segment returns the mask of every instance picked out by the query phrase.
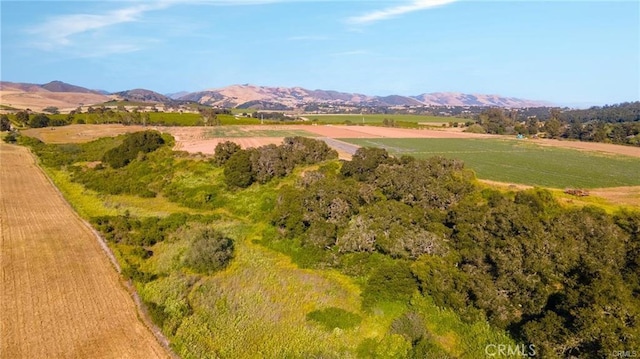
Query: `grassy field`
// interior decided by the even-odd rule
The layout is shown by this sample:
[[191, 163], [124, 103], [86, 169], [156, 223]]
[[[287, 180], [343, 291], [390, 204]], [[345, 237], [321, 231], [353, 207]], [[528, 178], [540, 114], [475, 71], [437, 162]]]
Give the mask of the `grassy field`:
[[278, 129], [250, 129], [239, 127], [215, 127], [208, 131], [207, 132], [207, 137], [212, 138], [233, 138], [256, 137], [294, 137], [298, 136], [309, 137], [314, 137], [318, 135], [303, 130], [287, 129], [280, 130]]
[[396, 155], [406, 154], [421, 158], [436, 156], [462, 159], [468, 168], [473, 169], [479, 178], [503, 182], [558, 188], [574, 187], [583, 188], [593, 188], [627, 186], [640, 186], [640, 159], [619, 155], [607, 155], [561, 148], [542, 147], [530, 142], [512, 140], [490, 139], [345, 139], [345, 141], [362, 146], [381, 147]]
[[366, 114], [362, 115], [358, 114], [303, 114], [302, 116], [312, 121], [316, 120], [320, 123], [341, 124], [349, 121], [355, 124], [359, 124], [363, 123], [363, 117], [365, 124], [383, 124], [384, 119], [393, 120], [397, 122], [417, 123], [431, 123], [440, 124], [438, 123], [460, 122], [465, 123], [464, 119], [445, 117], [399, 114]]
[[[0, 200], [0, 265], [3, 275], [0, 284], [0, 351], [2, 358], [44, 358], [48, 357], [69, 358], [106, 357], [121, 358], [162, 358], [169, 357], [142, 321], [131, 297], [91, 231], [72, 211], [45, 176], [37, 167], [27, 149], [2, 143], [0, 147], [2, 195]], [[78, 188], [66, 187], [64, 191], [75, 192]]]

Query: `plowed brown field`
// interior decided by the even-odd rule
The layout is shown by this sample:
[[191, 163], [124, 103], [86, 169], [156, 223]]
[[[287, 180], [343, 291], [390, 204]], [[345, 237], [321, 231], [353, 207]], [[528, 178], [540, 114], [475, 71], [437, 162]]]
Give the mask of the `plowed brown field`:
[[119, 276], [91, 231], [72, 210], [37, 166], [26, 148], [1, 143], [0, 151], [0, 358], [165, 358], [170, 357], [139, 317], [134, 301], [123, 285]]

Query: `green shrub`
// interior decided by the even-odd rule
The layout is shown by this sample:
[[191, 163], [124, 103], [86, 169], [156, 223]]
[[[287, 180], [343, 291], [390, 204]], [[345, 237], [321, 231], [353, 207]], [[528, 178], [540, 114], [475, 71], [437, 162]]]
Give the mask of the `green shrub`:
[[317, 322], [328, 330], [333, 330], [334, 328], [347, 329], [353, 328], [357, 326], [361, 323], [362, 319], [359, 315], [347, 311], [340, 308], [332, 307], [313, 311], [307, 314], [306, 318], [308, 320]]
[[121, 145], [106, 152], [103, 158], [104, 162], [108, 163], [111, 167], [116, 168], [124, 167], [137, 157], [140, 152], [145, 153], [149, 153], [154, 151], [164, 144], [165, 142], [160, 133], [156, 131], [144, 131], [127, 135]]
[[12, 132], [11, 132], [8, 134], [3, 138], [4, 142], [12, 144], [17, 142], [17, 138], [15, 134]]
[[187, 251], [184, 260], [185, 266], [201, 274], [210, 274], [227, 266], [233, 256], [234, 245], [232, 240], [226, 237], [220, 232], [210, 228], [204, 228], [196, 236], [190, 247]]
[[225, 141], [217, 144], [215, 150], [213, 161], [216, 165], [221, 166], [225, 164], [229, 159], [232, 155], [241, 150], [241, 148], [238, 144], [229, 141]]
[[165, 311], [165, 307], [150, 301], [145, 301], [144, 303], [152, 320], [158, 327], [162, 328], [165, 321], [170, 317]]
[[43, 114], [35, 114], [29, 121], [29, 126], [33, 128], [40, 128], [49, 126], [50, 122], [50, 118]]
[[485, 129], [485, 128], [478, 124], [472, 124], [465, 129], [464, 132], [475, 133], [483, 134], [487, 132]]
[[433, 358], [446, 359], [453, 357], [450, 355], [430, 338], [426, 338], [419, 341], [412, 349], [408, 354], [408, 358], [413, 359]]
[[377, 302], [394, 301], [400, 301], [407, 302], [418, 288], [418, 284], [411, 271], [407, 263], [400, 261], [386, 262], [376, 269], [368, 280], [362, 293], [363, 301], [363, 307], [370, 308], [374, 306]]
[[245, 188], [251, 185], [254, 181], [254, 173], [252, 172], [251, 161], [251, 153], [246, 150], [240, 150], [231, 156], [226, 163], [224, 169], [225, 181], [229, 186], [234, 187]]

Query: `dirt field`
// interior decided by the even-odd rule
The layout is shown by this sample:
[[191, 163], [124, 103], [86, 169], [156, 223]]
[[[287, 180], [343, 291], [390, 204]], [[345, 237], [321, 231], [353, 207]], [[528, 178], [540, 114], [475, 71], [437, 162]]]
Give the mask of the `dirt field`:
[[461, 132], [457, 129], [445, 130], [417, 129], [394, 128], [367, 126], [349, 126], [333, 125], [331, 126], [305, 126], [304, 130], [323, 136], [333, 138], [490, 138], [491, 135], [467, 133]]
[[0, 289], [0, 358], [165, 358], [169, 357], [148, 328], [140, 320], [133, 300], [123, 285], [119, 276], [91, 231], [77, 216], [61, 197], [37, 166], [26, 148], [1, 143], [0, 148], [0, 258], [1, 278]]
[[598, 197], [603, 198], [608, 201], [612, 204], [619, 205], [626, 205], [640, 208], [640, 186], [635, 186], [633, 187], [617, 187], [594, 189], [589, 190], [590, 195]]
[[204, 154], [213, 154], [216, 146], [218, 143], [228, 141], [235, 142], [243, 148], [254, 148], [270, 144], [274, 144], [278, 145], [282, 143], [284, 137], [249, 137], [245, 138], [241, 137], [236, 137], [232, 138], [219, 138], [196, 140], [186, 140], [176, 141], [176, 145], [173, 149], [180, 151], [186, 151], [192, 153], [196, 153], [200, 152]]

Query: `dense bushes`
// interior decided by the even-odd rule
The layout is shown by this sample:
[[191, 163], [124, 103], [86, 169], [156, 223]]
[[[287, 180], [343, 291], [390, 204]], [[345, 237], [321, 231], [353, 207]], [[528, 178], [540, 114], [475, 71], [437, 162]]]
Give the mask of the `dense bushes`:
[[251, 185], [255, 179], [255, 175], [252, 167], [251, 152], [246, 150], [240, 150], [231, 155], [224, 165], [225, 182], [230, 186], [245, 188]]
[[214, 156], [213, 161], [217, 166], [222, 166], [229, 160], [232, 155], [241, 150], [241, 148], [238, 144], [229, 141], [225, 141], [217, 144], [215, 148]]
[[0, 132], [9, 131], [10, 131], [11, 127], [11, 123], [8, 116], [5, 114], [1, 114], [0, 117]]
[[464, 170], [461, 162], [439, 158], [424, 160], [396, 159], [389, 157], [385, 150], [359, 149], [354, 164], [344, 163], [339, 175], [322, 172], [307, 172], [297, 188], [286, 187], [281, 190], [272, 217], [272, 223], [278, 227], [284, 235], [290, 238], [301, 236], [304, 244], [325, 248], [336, 248], [340, 253], [357, 252], [380, 252], [395, 258], [416, 258], [424, 253], [434, 254], [443, 252], [444, 227], [429, 220], [431, 216], [443, 216], [445, 211], [473, 190], [472, 175]]
[[255, 149], [242, 150], [228, 144], [220, 144], [216, 148], [215, 162], [224, 164], [225, 181], [231, 187], [245, 188], [256, 182], [263, 184], [274, 178], [280, 178], [290, 174], [297, 165], [308, 165], [331, 159], [337, 158], [337, 152], [333, 150], [324, 142], [302, 137], [285, 138], [281, 146], [268, 145]]
[[144, 131], [130, 134], [126, 136], [121, 145], [106, 152], [102, 160], [113, 168], [119, 168], [125, 166], [138, 156], [139, 153], [147, 153], [152, 152], [162, 146], [165, 142], [160, 133], [156, 131]]
[[[302, 254], [305, 247], [320, 248], [328, 255], [314, 255], [319, 266], [335, 266], [349, 273], [358, 267], [353, 258], [369, 265], [369, 271], [355, 271], [366, 278], [362, 302], [369, 308], [381, 300], [407, 301], [417, 286], [440, 306], [454, 308], [466, 321], [487, 320], [497, 327], [506, 329], [523, 342], [533, 344], [542, 356], [567, 356], [602, 357], [615, 350], [632, 350], [640, 345], [640, 275], [640, 213], [622, 212], [612, 216], [595, 208], [569, 209], [561, 207], [548, 191], [537, 189], [512, 193], [489, 190], [478, 191], [460, 162], [436, 158], [426, 160], [392, 159], [381, 150], [360, 149], [352, 162], [344, 164], [340, 175], [323, 172], [307, 172], [297, 187], [286, 187], [281, 190], [272, 217], [272, 223], [280, 229], [281, 236], [299, 241]], [[381, 254], [396, 260], [372, 262], [367, 258]]]
[[[166, 239], [169, 234], [187, 223], [189, 216], [181, 213], [175, 213], [163, 218], [153, 217], [136, 218], [127, 215], [123, 216], [107, 217], [97, 217], [92, 219], [92, 224], [96, 229], [102, 233], [106, 240], [112, 242], [144, 247], [153, 245]], [[190, 220], [203, 220], [197, 217]]]
[[396, 261], [392, 262], [385, 262], [373, 271], [368, 280], [362, 293], [363, 301], [363, 307], [370, 308], [375, 304], [379, 302], [394, 301], [408, 302], [414, 293], [418, 288], [418, 284], [413, 274], [407, 265], [401, 261]]

